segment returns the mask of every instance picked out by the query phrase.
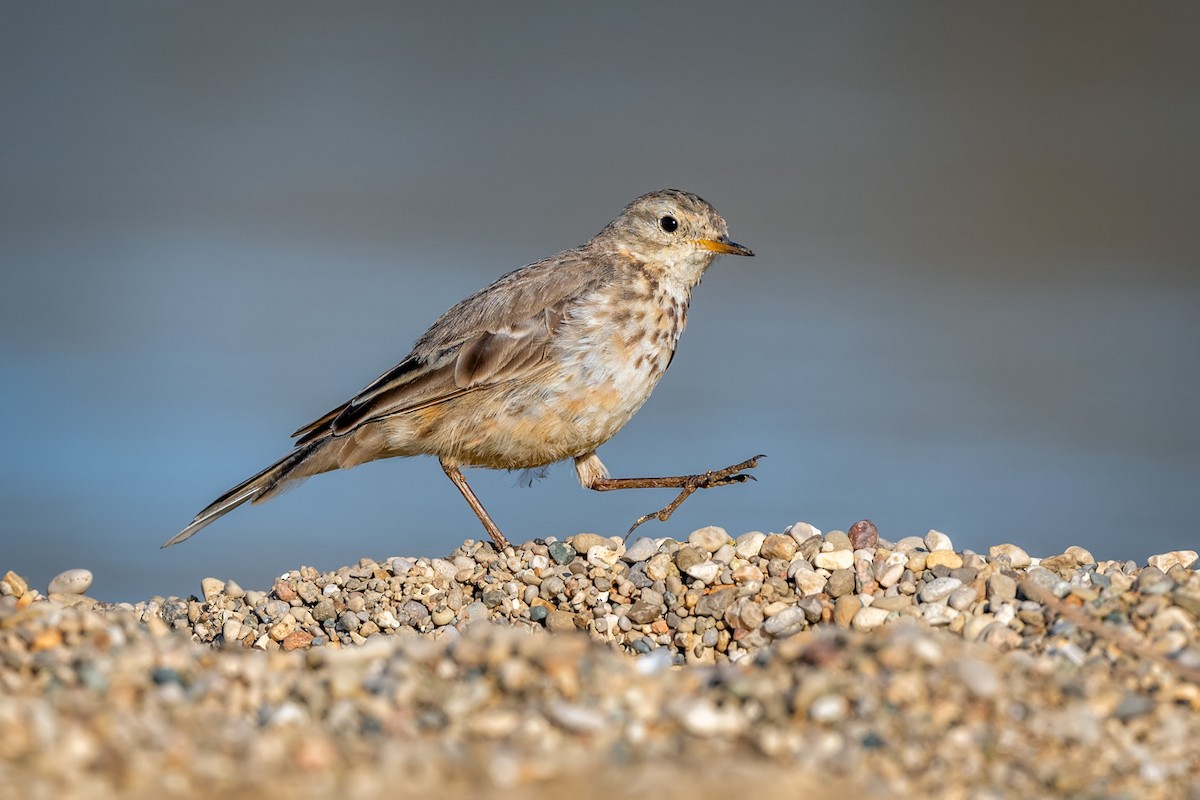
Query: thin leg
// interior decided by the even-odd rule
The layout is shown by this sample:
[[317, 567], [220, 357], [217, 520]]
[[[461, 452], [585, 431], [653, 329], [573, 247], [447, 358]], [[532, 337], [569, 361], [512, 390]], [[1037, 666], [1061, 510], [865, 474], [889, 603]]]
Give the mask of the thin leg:
[[442, 459], [440, 463], [445, 473], [459, 490], [480, 520], [497, 547], [501, 551], [510, 546], [509, 542], [492, 520], [490, 516], [469, 486], [459, 468]]
[[744, 474], [745, 470], [755, 468], [759, 460], [765, 456], [760, 454], [737, 464], [718, 470], [695, 475], [646, 478], [613, 478], [603, 477], [592, 479], [587, 487], [597, 491], [610, 491], [624, 489], [655, 488], [678, 488], [682, 491], [671, 503], [659, 510], [642, 516], [633, 525], [626, 534], [626, 539], [640, 525], [652, 518], [665, 522], [681, 504], [697, 490], [743, 482], [754, 479], [754, 475]]

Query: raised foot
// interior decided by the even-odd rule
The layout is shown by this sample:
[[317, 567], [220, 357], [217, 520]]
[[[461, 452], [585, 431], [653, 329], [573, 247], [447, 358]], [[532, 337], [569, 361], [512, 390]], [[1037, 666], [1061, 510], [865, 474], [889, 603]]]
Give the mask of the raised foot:
[[628, 540], [633, 531], [652, 518], [664, 523], [685, 500], [698, 490], [746, 482], [757, 479], [744, 471], [757, 467], [759, 460], [767, 456], [759, 454], [746, 460], [723, 469], [690, 476], [683, 476], [680, 494], [668, 505], [657, 511], [639, 517], [626, 533], [625, 539]]

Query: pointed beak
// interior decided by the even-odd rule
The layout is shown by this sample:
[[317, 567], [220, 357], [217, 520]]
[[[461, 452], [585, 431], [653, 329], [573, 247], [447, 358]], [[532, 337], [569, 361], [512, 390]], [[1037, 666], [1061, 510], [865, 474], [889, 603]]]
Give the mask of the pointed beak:
[[726, 236], [719, 239], [697, 239], [692, 241], [700, 248], [720, 254], [726, 254], [742, 256], [754, 256], [754, 253], [749, 248], [731, 241]]

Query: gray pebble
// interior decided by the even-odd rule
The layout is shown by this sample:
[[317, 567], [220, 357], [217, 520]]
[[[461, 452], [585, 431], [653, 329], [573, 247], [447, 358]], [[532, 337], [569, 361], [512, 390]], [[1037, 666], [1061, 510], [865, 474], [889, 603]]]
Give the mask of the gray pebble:
[[960, 580], [950, 577], [941, 577], [933, 580], [923, 586], [920, 590], [918, 596], [922, 603], [935, 603], [946, 599], [957, 589], [963, 585]]

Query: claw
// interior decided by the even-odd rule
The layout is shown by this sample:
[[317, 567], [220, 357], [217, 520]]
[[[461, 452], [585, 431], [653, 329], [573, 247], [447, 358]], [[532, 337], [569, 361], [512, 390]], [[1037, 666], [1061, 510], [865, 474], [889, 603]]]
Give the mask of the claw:
[[684, 501], [699, 489], [742, 483], [748, 480], [758, 480], [754, 475], [744, 473], [744, 470], [755, 468], [759, 460], [766, 457], [763, 453], [721, 470], [714, 471], [695, 476], [693, 480], [689, 480], [680, 493], [671, 503], [659, 510], [639, 517], [629, 529], [624, 537], [626, 541], [637, 528], [652, 518], [656, 518], [661, 522], [666, 522]]

